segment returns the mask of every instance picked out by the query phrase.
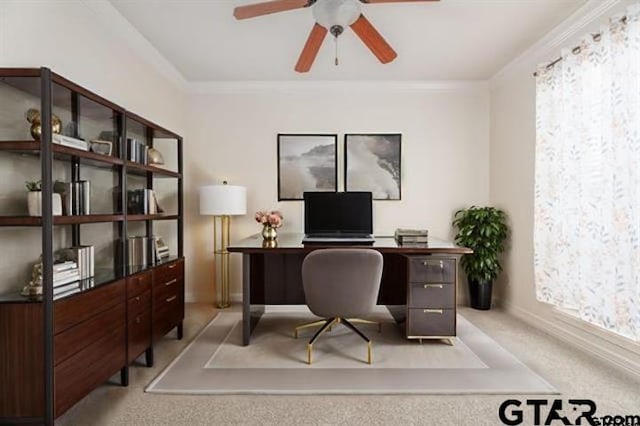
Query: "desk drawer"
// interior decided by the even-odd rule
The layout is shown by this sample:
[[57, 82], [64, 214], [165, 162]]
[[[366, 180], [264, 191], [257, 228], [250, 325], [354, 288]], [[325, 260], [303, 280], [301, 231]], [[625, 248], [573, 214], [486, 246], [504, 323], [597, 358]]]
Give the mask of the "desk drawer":
[[132, 297], [128, 300], [128, 315], [129, 319], [134, 317], [143, 311], [151, 309], [151, 292], [152, 291], [148, 290], [143, 293], [136, 296]]
[[178, 260], [167, 264], [164, 264], [153, 269], [153, 279], [154, 285], [161, 285], [166, 282], [177, 278], [179, 279], [184, 277], [184, 260]]
[[438, 258], [428, 257], [411, 257], [409, 267], [409, 281], [413, 283], [454, 283], [456, 275], [456, 263], [455, 259]]
[[455, 307], [455, 284], [431, 283], [420, 284], [412, 283], [409, 286], [409, 299], [408, 303], [410, 308], [446, 308], [451, 309]]
[[147, 271], [132, 276], [127, 279], [127, 297], [131, 298], [151, 289], [152, 279], [152, 271]]
[[413, 308], [408, 310], [409, 312], [407, 324], [407, 337], [438, 337], [455, 336], [455, 309], [423, 309]]

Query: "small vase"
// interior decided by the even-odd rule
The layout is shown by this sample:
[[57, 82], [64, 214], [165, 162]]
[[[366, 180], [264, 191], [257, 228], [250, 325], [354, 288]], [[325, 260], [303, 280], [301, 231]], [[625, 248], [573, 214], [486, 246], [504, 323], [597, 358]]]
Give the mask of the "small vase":
[[[42, 216], [42, 191], [33, 191], [28, 193], [27, 201], [28, 203], [28, 208], [29, 216]], [[58, 216], [62, 214], [62, 207], [61, 196], [57, 192], [52, 195], [52, 213], [54, 216]]]
[[277, 232], [275, 228], [267, 224], [265, 224], [263, 228], [262, 233], [263, 238], [267, 241], [271, 241], [276, 240], [277, 236]]

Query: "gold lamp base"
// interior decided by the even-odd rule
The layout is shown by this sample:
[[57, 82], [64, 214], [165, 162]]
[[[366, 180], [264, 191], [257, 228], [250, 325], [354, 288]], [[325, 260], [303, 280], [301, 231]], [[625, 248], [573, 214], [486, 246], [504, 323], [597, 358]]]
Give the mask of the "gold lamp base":
[[[214, 216], [214, 271], [216, 290], [217, 308], [222, 309], [230, 308], [229, 284], [230, 278], [229, 256], [228, 247], [230, 239], [230, 216], [225, 215], [221, 216]], [[219, 244], [217, 236], [219, 232], [218, 227], [218, 222], [221, 229], [221, 236]], [[220, 266], [218, 269], [218, 263]]]

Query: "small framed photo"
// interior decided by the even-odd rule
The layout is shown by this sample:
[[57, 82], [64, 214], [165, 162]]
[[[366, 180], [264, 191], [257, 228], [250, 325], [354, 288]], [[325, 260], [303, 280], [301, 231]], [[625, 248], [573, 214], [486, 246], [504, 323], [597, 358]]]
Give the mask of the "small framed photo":
[[278, 162], [278, 201], [297, 200], [302, 200], [304, 191], [337, 192], [337, 135], [333, 134], [278, 134], [277, 148]]
[[345, 134], [344, 158], [345, 178], [345, 191], [363, 191], [372, 192], [374, 200], [401, 200], [401, 134]]

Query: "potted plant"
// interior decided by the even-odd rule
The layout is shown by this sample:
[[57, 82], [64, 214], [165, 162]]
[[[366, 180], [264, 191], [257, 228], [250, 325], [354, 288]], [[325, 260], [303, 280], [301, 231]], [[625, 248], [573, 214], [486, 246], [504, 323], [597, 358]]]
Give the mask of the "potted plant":
[[457, 211], [454, 216], [453, 226], [459, 229], [454, 241], [459, 245], [472, 249], [473, 253], [462, 257], [461, 264], [467, 275], [471, 306], [476, 309], [486, 310], [490, 308], [493, 281], [495, 280], [502, 269], [498, 257], [503, 251], [508, 229], [506, 222], [506, 215], [502, 210], [491, 207], [472, 207]]
[[[26, 181], [25, 184], [28, 194], [27, 199], [29, 216], [42, 216], [42, 196], [41, 181]], [[52, 196], [52, 208], [54, 216], [62, 214], [62, 203], [60, 194], [54, 193]]]

